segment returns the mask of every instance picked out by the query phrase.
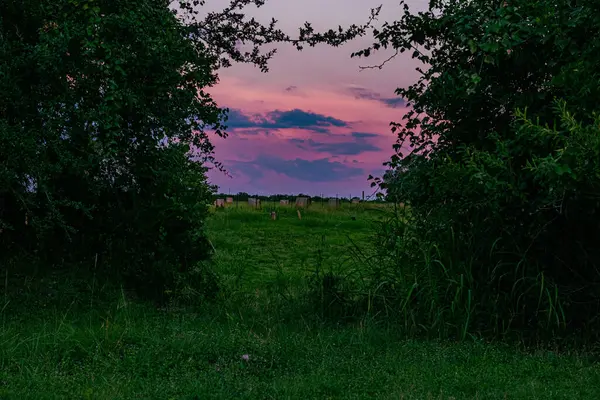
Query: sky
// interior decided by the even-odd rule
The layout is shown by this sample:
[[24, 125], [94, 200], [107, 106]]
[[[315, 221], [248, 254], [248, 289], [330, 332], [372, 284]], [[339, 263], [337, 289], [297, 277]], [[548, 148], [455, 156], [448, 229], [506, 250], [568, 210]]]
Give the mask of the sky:
[[[216, 157], [229, 172], [230, 177], [217, 170], [209, 171], [210, 183], [218, 185], [221, 192], [230, 193], [244, 192], [261, 195], [284, 193], [348, 197], [373, 194], [367, 178], [369, 174], [380, 176], [384, 171], [383, 163], [391, 157], [396, 138], [390, 129], [389, 122], [400, 121], [406, 111], [405, 102], [393, 94], [396, 87], [405, 87], [416, 81], [418, 64], [405, 53], [397, 57], [382, 69], [360, 70], [360, 66], [379, 64], [393, 53], [382, 51], [366, 59], [350, 58], [350, 54], [371, 44], [373, 39], [367, 35], [336, 49], [325, 45], [298, 51], [289, 45], [277, 45], [278, 52], [270, 62], [268, 74], [250, 65], [237, 65], [219, 72], [220, 82], [209, 91], [219, 105], [230, 109], [227, 138], [212, 137]], [[292, 36], [305, 21], [311, 22], [317, 31], [366, 22], [373, 7], [383, 4], [376, 26], [399, 18], [402, 11], [397, 0], [268, 0], [265, 7], [248, 9], [247, 14], [267, 23], [272, 18], [279, 20], [279, 28]], [[407, 1], [413, 11], [426, 9], [427, 0]], [[208, 0], [207, 7], [215, 9], [227, 5], [227, 0]]]

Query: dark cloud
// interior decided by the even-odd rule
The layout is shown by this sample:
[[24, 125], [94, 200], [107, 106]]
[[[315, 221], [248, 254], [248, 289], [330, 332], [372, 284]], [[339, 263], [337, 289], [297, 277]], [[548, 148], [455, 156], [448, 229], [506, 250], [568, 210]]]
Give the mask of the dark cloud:
[[[348, 155], [356, 155], [371, 151], [381, 151], [381, 148], [367, 142], [368, 137], [369, 138], [377, 137], [377, 134], [364, 132], [352, 132], [350, 141], [333, 143], [316, 141], [312, 139], [301, 139], [293, 138], [288, 140], [289, 143], [294, 144], [299, 148], [310, 151], [323, 152], [329, 153], [333, 156]], [[339, 136], [348, 138], [347, 135]]]
[[404, 107], [407, 103], [403, 98], [399, 97], [394, 97], [392, 98], [384, 98], [380, 99], [380, 101], [392, 108]]
[[302, 91], [302, 89], [297, 86], [293, 85], [290, 85], [284, 89], [284, 92], [288, 95], [296, 96], [301, 97], [307, 97], [307, 94]]
[[370, 151], [381, 151], [382, 149], [378, 147], [360, 140], [358, 141], [353, 141], [337, 143], [329, 143], [317, 142], [311, 139], [306, 140], [296, 139], [290, 139], [290, 142], [296, 144], [296, 146], [302, 149], [329, 153], [333, 155], [356, 155]]
[[356, 99], [365, 99], [370, 100], [377, 101], [386, 105], [393, 108], [401, 107], [406, 105], [406, 101], [400, 97], [393, 97], [389, 98], [383, 97], [378, 93], [374, 91], [362, 87], [358, 87], [354, 86], [349, 88], [349, 91], [353, 94]]
[[363, 138], [368, 138], [377, 137], [378, 135], [374, 133], [358, 132], [352, 132], [351, 134], [353, 137], [362, 139]]
[[245, 114], [240, 111], [242, 110], [236, 109], [230, 109], [228, 113], [228, 118], [225, 124], [230, 128], [248, 128], [259, 127], [257, 123], [261, 122], [255, 118], [251, 118]]
[[291, 178], [311, 182], [328, 182], [341, 181], [366, 174], [363, 169], [347, 166], [341, 163], [329, 160], [325, 158], [312, 161], [298, 158], [291, 160], [286, 160], [278, 157], [265, 155], [261, 155], [253, 162], [232, 162], [233, 166], [233, 170], [244, 174], [252, 179], [257, 179], [264, 176], [263, 171], [268, 170], [283, 174]]
[[304, 111], [299, 109], [295, 109], [290, 111], [274, 111], [267, 114], [267, 119], [271, 120], [273, 125], [276, 125], [271, 127], [297, 128], [328, 127], [344, 127], [349, 126], [347, 122], [325, 115]]
[[379, 93], [370, 90], [365, 88], [353, 86], [349, 88], [349, 90], [355, 97], [357, 99], [380, 100], [381, 96]]
[[298, 109], [287, 111], [281, 111], [277, 110], [269, 112], [264, 116], [258, 114], [250, 115], [243, 114], [239, 109], [230, 109], [228, 119], [225, 124], [231, 129], [244, 128], [255, 128], [278, 129], [295, 128], [311, 130], [322, 133], [327, 133], [329, 127], [346, 127], [350, 124], [344, 121], [328, 116]]

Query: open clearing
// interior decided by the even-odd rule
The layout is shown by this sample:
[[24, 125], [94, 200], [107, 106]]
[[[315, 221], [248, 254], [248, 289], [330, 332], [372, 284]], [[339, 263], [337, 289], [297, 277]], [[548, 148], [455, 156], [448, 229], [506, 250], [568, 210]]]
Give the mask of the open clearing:
[[214, 268], [222, 276], [227, 292], [222, 300], [193, 307], [163, 310], [129, 300], [124, 294], [100, 287], [87, 283], [83, 290], [76, 285], [62, 286], [60, 298], [49, 280], [29, 283], [29, 292], [7, 292], [3, 302], [0, 338], [0, 399], [230, 399], [234, 398], [271, 399], [302, 398], [459, 399], [600, 399], [600, 368], [589, 357], [541, 352], [530, 356], [501, 346], [478, 343], [457, 344], [404, 340], [392, 328], [364, 319], [342, 325], [323, 321], [307, 303], [303, 306], [301, 293], [310, 287], [307, 282], [316, 269], [340, 273], [357, 267], [368, 254], [375, 221], [382, 210], [353, 205], [334, 211], [315, 205], [298, 217], [293, 207], [279, 209], [278, 220], [270, 220], [270, 206], [263, 203], [263, 210], [253, 210], [243, 206], [216, 210], [208, 222], [209, 235], [216, 250]]

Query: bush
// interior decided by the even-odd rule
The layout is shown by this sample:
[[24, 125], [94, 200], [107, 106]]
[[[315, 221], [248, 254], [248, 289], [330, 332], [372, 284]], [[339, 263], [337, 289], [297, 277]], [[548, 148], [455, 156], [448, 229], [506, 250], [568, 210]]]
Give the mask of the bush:
[[558, 102], [555, 110], [560, 124], [553, 128], [532, 122], [524, 112], [518, 112], [514, 138], [507, 140], [491, 137], [498, 145], [494, 151], [484, 151], [464, 146], [457, 161], [444, 157], [415, 158], [414, 164], [388, 182], [388, 194], [410, 202], [409, 212], [387, 221], [381, 236], [381, 248], [387, 261], [376, 274], [375, 284], [387, 282], [379, 291], [396, 300], [395, 306], [415, 332], [464, 338], [470, 334], [500, 337], [517, 337], [524, 340], [547, 340], [573, 335], [586, 340], [596, 339], [600, 328], [598, 298], [600, 294], [600, 254], [597, 244], [600, 239], [600, 119], [594, 114], [593, 123], [579, 124], [563, 102]]
[[[492, 4], [484, 0], [465, 1], [435, 1], [424, 12], [410, 13], [407, 5], [399, 20], [386, 24], [375, 33], [375, 45], [354, 54], [363, 57], [391, 47], [398, 53], [407, 52], [423, 63], [418, 81], [395, 92], [406, 100], [407, 110], [402, 122], [390, 124], [399, 137], [387, 172], [379, 182], [391, 200], [409, 205], [407, 214], [393, 219], [383, 232], [387, 264], [373, 272], [374, 288], [395, 300], [411, 330], [442, 336], [464, 337], [478, 333], [499, 337], [513, 334], [531, 340], [576, 334], [585, 339], [596, 336], [598, 251], [594, 248], [598, 230], [598, 152], [598, 122], [593, 113], [600, 99], [598, 83], [599, 42], [585, 39], [600, 27], [597, 1], [585, 0], [575, 3], [550, 1], [514, 0]], [[577, 124], [571, 113], [579, 112]]]
[[[203, 19], [198, 17], [203, 1], [136, 0], [116, 2], [112, 0], [10, 0], [0, 2], [0, 161], [0, 266], [13, 265], [22, 269], [24, 256], [44, 270], [98, 267], [100, 272], [118, 280], [122, 278], [145, 296], [160, 299], [181, 282], [207, 284], [206, 293], [214, 293], [217, 280], [205, 268], [209, 247], [202, 226], [213, 190], [205, 181], [205, 164], [224, 170], [214, 158], [208, 132], [223, 136], [227, 111], [219, 107], [205, 90], [218, 82], [217, 70], [237, 62], [254, 64], [264, 72], [275, 51], [261, 51], [265, 44], [288, 41], [298, 49], [321, 42], [337, 45], [364, 34], [366, 26], [350, 25], [345, 31], [318, 33], [307, 22], [294, 40], [276, 27], [274, 22], [264, 25], [240, 12], [247, 5], [263, 6], [263, 0], [236, 0], [219, 11], [207, 12]], [[238, 46], [240, 38], [253, 49]], [[371, 22], [379, 10], [372, 10]]]
[[[43, 272], [58, 269], [90, 269], [118, 281], [123, 279], [146, 297], [161, 300], [165, 291], [175, 289], [177, 276], [191, 271], [210, 254], [203, 227], [211, 190], [206, 182], [203, 162], [212, 160], [212, 147], [205, 131], [220, 128], [224, 113], [209, 96], [198, 90], [216, 82], [215, 67], [218, 57], [206, 51], [198, 51], [197, 45], [188, 35], [189, 28], [181, 23], [165, 2], [150, 0], [117, 3], [102, 1], [83, 3], [65, 1], [3, 2], [0, 6], [1, 23], [0, 70], [0, 159], [4, 160], [0, 176], [0, 257], [21, 267], [18, 260], [25, 255], [34, 258]], [[194, 154], [202, 156], [200, 161], [191, 161]]]

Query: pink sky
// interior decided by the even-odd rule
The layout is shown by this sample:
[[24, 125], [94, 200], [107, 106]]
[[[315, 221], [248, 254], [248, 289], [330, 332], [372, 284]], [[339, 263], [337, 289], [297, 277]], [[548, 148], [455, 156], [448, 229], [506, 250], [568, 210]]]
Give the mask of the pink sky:
[[[380, 175], [383, 170], [382, 163], [389, 159], [395, 139], [389, 128], [390, 121], [399, 121], [407, 109], [402, 105], [389, 106], [385, 99], [395, 100], [395, 88], [407, 86], [416, 80], [416, 63], [403, 53], [381, 70], [360, 70], [359, 66], [378, 64], [392, 53], [381, 52], [367, 59], [351, 59], [350, 54], [369, 45], [373, 40], [367, 36], [339, 48], [320, 46], [299, 51], [281, 44], [270, 64], [270, 72], [264, 74], [252, 66], [239, 65], [220, 71], [220, 83], [209, 91], [220, 105], [232, 109], [227, 139], [214, 138], [217, 158], [231, 174], [232, 179], [213, 169], [209, 174], [210, 183], [219, 185], [221, 191], [234, 193], [242, 191], [253, 194], [298, 193], [332, 196], [358, 196], [364, 189], [366, 196], [374, 192], [366, 178], [369, 174]], [[402, 11], [397, 1], [333, 0], [268, 0], [263, 9], [249, 9], [248, 14], [266, 22], [273, 16], [281, 22], [279, 27], [291, 35], [306, 21], [312, 22], [317, 31], [366, 21], [372, 8], [384, 4], [378, 24], [397, 19]], [[409, 1], [412, 11], [426, 8], [426, 0]], [[226, 0], [209, 0], [208, 8], [217, 8], [228, 4]]]

